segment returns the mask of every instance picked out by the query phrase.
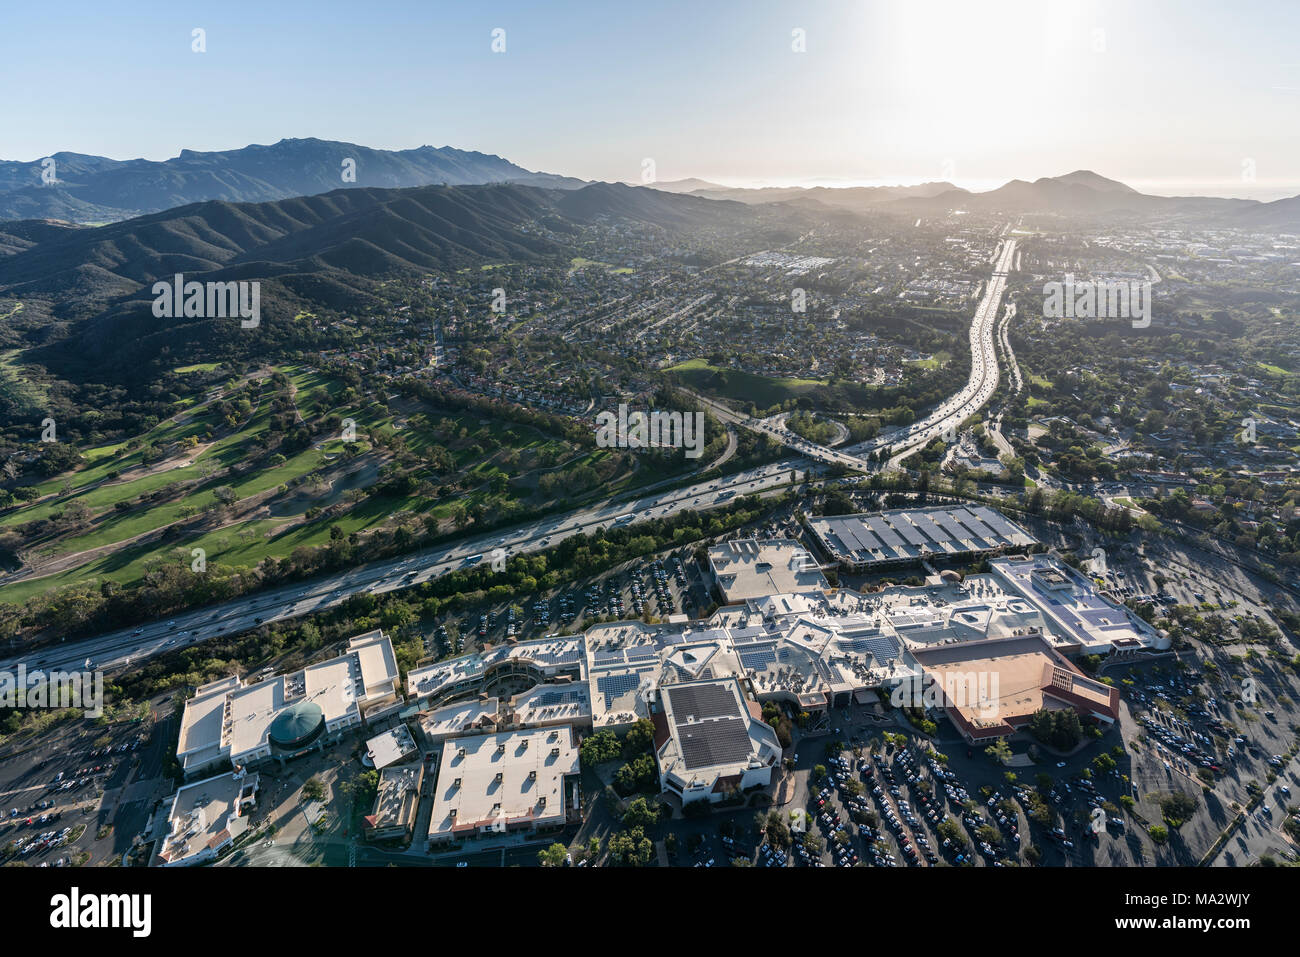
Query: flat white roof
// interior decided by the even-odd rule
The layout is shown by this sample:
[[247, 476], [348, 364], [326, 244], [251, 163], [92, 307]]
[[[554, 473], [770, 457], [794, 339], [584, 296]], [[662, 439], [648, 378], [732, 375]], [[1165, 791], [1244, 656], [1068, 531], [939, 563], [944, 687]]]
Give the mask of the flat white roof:
[[801, 544], [788, 539], [744, 539], [725, 542], [709, 549], [708, 556], [717, 583], [728, 603], [779, 593], [796, 593], [822, 590], [830, 586], [816, 561]]
[[174, 865], [196, 860], [207, 851], [215, 852], [221, 845], [243, 833], [247, 826], [247, 819], [240, 814], [241, 805], [255, 796], [259, 783], [259, 776], [225, 773], [181, 788], [174, 794], [168, 816], [168, 831], [157, 853], [162, 862]]
[[567, 803], [563, 778], [579, 773], [579, 755], [571, 726], [563, 726], [494, 734], [466, 736], [448, 740], [442, 752], [429, 833], [430, 839], [563, 822]]
[[368, 755], [373, 762], [376, 769], [383, 769], [402, 760], [417, 750], [414, 739], [404, 724], [371, 738], [367, 742]]

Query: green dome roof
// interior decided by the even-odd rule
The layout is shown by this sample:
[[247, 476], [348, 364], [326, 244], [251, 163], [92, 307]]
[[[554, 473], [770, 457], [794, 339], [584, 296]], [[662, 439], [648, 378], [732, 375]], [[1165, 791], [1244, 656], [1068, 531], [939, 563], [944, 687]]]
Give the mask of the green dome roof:
[[311, 701], [300, 701], [280, 712], [272, 721], [268, 730], [268, 739], [274, 744], [282, 748], [291, 748], [305, 745], [323, 729], [324, 723], [323, 711], [319, 705]]

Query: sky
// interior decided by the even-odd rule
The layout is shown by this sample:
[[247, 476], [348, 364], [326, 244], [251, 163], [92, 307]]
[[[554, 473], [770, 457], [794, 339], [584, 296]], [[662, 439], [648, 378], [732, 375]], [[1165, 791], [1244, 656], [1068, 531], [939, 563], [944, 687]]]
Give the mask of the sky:
[[[183, 149], [216, 150], [309, 135], [388, 149], [447, 145], [501, 155], [527, 168], [609, 181], [697, 177], [730, 185], [848, 185], [945, 180], [978, 189], [1086, 168], [1152, 192], [1273, 198], [1300, 193], [1300, 8], [1298, 0], [1133, 0], [845, 0], [755, 0], [455, 3], [410, 0], [158, 2], [62, 0], [58, 3], [4, 3], [0, 13], [0, 159], [32, 160], [60, 151], [165, 160]], [[203, 29], [206, 52], [194, 52], [194, 29]], [[504, 31], [504, 52], [493, 51], [493, 30]]]

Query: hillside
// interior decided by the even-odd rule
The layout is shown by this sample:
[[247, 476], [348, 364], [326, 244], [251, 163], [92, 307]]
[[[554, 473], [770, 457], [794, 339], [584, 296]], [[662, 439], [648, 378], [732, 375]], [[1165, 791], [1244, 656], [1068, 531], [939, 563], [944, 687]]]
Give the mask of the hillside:
[[[352, 311], [366, 308], [375, 282], [387, 277], [470, 267], [493, 262], [529, 263], [571, 257], [570, 240], [591, 224], [638, 224], [668, 230], [722, 223], [743, 225], [755, 217], [744, 205], [602, 183], [568, 191], [516, 185], [425, 187], [410, 189], [340, 189], [327, 194], [254, 204], [205, 202], [91, 229], [22, 223], [7, 240], [15, 251], [0, 260], [0, 296], [27, 301], [22, 327], [33, 358], [66, 375], [126, 376], [164, 350], [182, 356], [201, 343], [207, 353], [254, 348], [264, 350], [301, 333], [290, 328], [292, 317], [315, 306]], [[180, 273], [196, 281], [257, 280], [263, 282], [262, 307], [267, 320], [257, 337], [240, 336], [237, 324], [180, 318], [161, 322], [152, 315], [152, 284]]]

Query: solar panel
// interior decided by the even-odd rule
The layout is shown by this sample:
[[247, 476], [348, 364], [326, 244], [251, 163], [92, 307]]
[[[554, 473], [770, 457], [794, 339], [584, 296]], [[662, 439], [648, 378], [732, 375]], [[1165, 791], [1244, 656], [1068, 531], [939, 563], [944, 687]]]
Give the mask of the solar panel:
[[877, 662], [883, 663], [897, 661], [899, 654], [899, 649], [897, 643], [887, 635], [873, 638], [861, 639], [862, 650], [868, 651]]
[[536, 704], [541, 707], [552, 706], [567, 702], [577, 702], [581, 700], [581, 693], [576, 691], [567, 690], [565, 691], [549, 691], [539, 696], [536, 700]]
[[625, 673], [621, 674], [603, 676], [597, 679], [597, 688], [605, 697], [605, 705], [607, 709], [612, 706], [613, 699], [635, 690], [640, 686], [640, 673]]
[[734, 694], [730, 687], [716, 684], [704, 684], [702, 685], [684, 685], [668, 689], [675, 722], [680, 725], [690, 717], [698, 720], [736, 715], [739, 707]]
[[1022, 540], [1027, 537], [1024, 532], [1011, 523], [999, 513], [986, 506], [978, 506], [970, 510], [986, 524], [1000, 535], [1006, 542], [1013, 543]]
[[776, 660], [774, 649], [770, 646], [739, 651], [739, 656], [745, 668], [749, 670], [760, 671], [765, 669]]
[[914, 526], [909, 522], [904, 520], [900, 517], [897, 521], [891, 523], [896, 532], [897, 532], [912, 545], [918, 547], [925, 545], [927, 540], [923, 534]]
[[877, 516], [868, 516], [865, 520], [869, 526], [891, 550], [898, 550], [903, 542], [897, 533], [881, 518]]
[[916, 527], [931, 539], [938, 546], [950, 540], [949, 534], [935, 524], [929, 513], [917, 513], [914, 517]]
[[746, 761], [751, 754], [751, 744], [744, 719], [736, 718], [723, 718], [718, 720], [686, 725], [678, 725], [678, 736], [686, 769], [691, 770], [723, 764], [734, 764]]
[[954, 513], [963, 525], [972, 532], [975, 537], [982, 539], [991, 544], [996, 544], [1000, 542], [999, 536], [970, 511], [965, 508]]
[[970, 537], [970, 533], [957, 522], [948, 513], [939, 513], [935, 518], [936, 523], [942, 527], [950, 536], [955, 543], [966, 549], [966, 542]]

